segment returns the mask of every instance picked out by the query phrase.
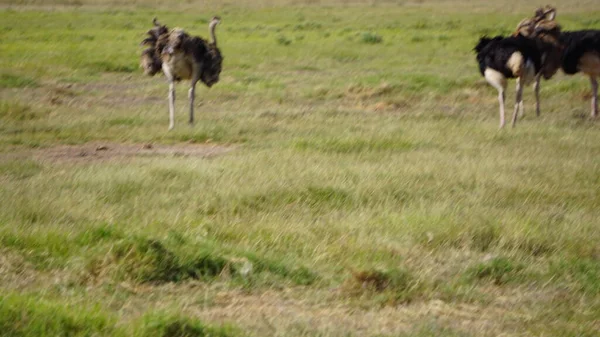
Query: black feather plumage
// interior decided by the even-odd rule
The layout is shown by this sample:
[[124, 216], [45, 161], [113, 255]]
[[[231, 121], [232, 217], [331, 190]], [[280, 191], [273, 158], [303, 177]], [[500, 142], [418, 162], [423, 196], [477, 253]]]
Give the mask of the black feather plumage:
[[564, 48], [562, 55], [562, 69], [567, 74], [574, 74], [579, 71], [578, 67], [580, 58], [587, 52], [596, 52], [600, 54], [600, 30], [582, 30], [580, 31], [566, 31], [561, 33], [560, 37], [560, 41]]
[[526, 60], [533, 62], [536, 74], [541, 69], [542, 52], [538, 41], [518, 35], [508, 37], [498, 36], [491, 38], [485, 36], [480, 39], [474, 50], [477, 54], [477, 59], [479, 66], [479, 70], [483, 76], [486, 68], [491, 68], [501, 73], [507, 78], [514, 78], [519, 76], [519, 74], [514, 74], [512, 70], [507, 67], [507, 63], [511, 56], [516, 52], [520, 52]]

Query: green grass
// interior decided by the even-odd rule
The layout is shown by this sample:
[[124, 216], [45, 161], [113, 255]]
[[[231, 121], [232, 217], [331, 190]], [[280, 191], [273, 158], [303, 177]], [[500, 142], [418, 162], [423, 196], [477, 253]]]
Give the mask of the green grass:
[[217, 328], [208, 326], [199, 321], [184, 317], [162, 313], [153, 313], [144, 317], [142, 325], [141, 332], [134, 336], [138, 336], [179, 337], [226, 337], [244, 335], [239, 331], [230, 327], [219, 327]]
[[15, 160], [15, 161], [4, 162], [0, 163], [0, 175], [9, 177], [13, 179], [25, 179], [30, 178], [34, 176], [39, 173], [42, 169], [41, 165], [34, 161], [28, 160], [19, 161]]
[[5, 101], [0, 101], [0, 119], [6, 122], [13, 121], [18, 122], [35, 120], [40, 118], [42, 114], [38, 111], [37, 111], [29, 105], [17, 102]]
[[166, 312], [150, 312], [126, 326], [117, 324], [116, 316], [106, 311], [99, 306], [83, 308], [76, 304], [65, 305], [59, 302], [22, 295], [10, 294], [0, 296], [0, 327], [3, 335], [10, 336], [123, 336], [150, 337], [206, 337], [210, 336], [223, 337], [243, 335], [231, 326], [215, 327], [209, 326], [197, 320], [173, 313]]
[[509, 259], [501, 257], [497, 257], [487, 261], [476, 265], [469, 268], [466, 273], [468, 278], [482, 280], [490, 280], [497, 284], [503, 284], [508, 282], [518, 276], [519, 271], [524, 268], [522, 265], [516, 264]]
[[383, 41], [382, 37], [376, 34], [377, 33], [367, 32], [363, 32], [361, 35], [362, 42], [369, 44], [375, 44], [380, 43]]
[[2, 73], [0, 76], [0, 88], [16, 88], [33, 87], [37, 87], [38, 83], [34, 79], [20, 76], [7, 73]]
[[54, 303], [37, 298], [20, 295], [7, 295], [3, 294], [0, 298], [0, 326], [3, 335], [12, 336], [114, 336], [116, 332], [114, 328], [115, 319], [97, 308], [78, 308]]
[[[76, 1], [7, 1], [0, 22], [0, 201], [0, 331], [11, 336], [473, 336], [523, 335], [598, 336], [600, 259], [600, 137], [598, 121], [589, 120], [589, 81], [582, 76], [558, 76], [542, 85], [542, 116], [534, 116], [532, 90], [525, 90], [525, 114], [515, 129], [498, 130], [496, 92], [480, 77], [472, 50], [480, 35], [509, 34], [536, 6], [513, 0], [502, 2], [449, 0], [436, 2], [276, 1], [270, 6], [251, 0], [222, 4], [192, 1], [171, 6], [144, 0], [127, 3], [80, 0]], [[225, 59], [221, 80], [213, 88], [197, 87], [196, 125], [187, 126], [187, 83], [177, 86], [176, 129], [168, 131], [167, 85], [161, 76], [146, 78], [138, 67], [141, 40], [156, 15], [162, 23], [206, 37], [208, 20], [217, 13], [223, 20], [216, 33]], [[66, 156], [58, 150], [91, 142], [113, 149], [119, 145], [226, 146], [230, 151], [209, 158], [185, 155], [176, 149], [170, 154], [102, 157], [100, 152], [77, 150]], [[564, 29], [598, 28], [598, 10], [588, 0], [555, 3]], [[507, 112], [512, 108], [513, 90], [507, 92]]]
[[208, 242], [192, 243], [176, 232], [169, 232], [170, 241], [177, 241], [168, 246], [161, 241], [137, 237], [118, 240], [115, 244], [108, 247], [108, 253], [105, 248], [92, 256], [87, 263], [84, 278], [108, 277], [120, 280], [128, 280], [138, 283], [149, 283], [180, 282], [191, 279], [200, 280], [207, 282], [216, 280], [225, 275], [239, 283], [246, 284], [281, 282], [286, 279], [290, 280], [292, 284], [308, 285], [314, 282], [316, 277], [312, 272], [304, 268], [290, 268], [281, 262], [258, 256], [252, 253], [238, 252], [234, 250], [227, 251]]

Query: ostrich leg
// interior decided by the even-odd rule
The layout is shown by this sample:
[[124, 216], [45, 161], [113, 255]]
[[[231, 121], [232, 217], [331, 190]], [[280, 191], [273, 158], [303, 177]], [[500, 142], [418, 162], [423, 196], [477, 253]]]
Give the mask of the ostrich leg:
[[188, 95], [190, 104], [189, 111], [189, 124], [192, 125], [194, 124], [194, 111], [195, 93], [195, 89], [198, 79], [194, 79], [193, 81], [192, 79], [190, 90], [189, 88]]
[[539, 95], [541, 78], [541, 74], [539, 74], [535, 77], [534, 88], [536, 103], [536, 114], [539, 118], [540, 114], [540, 102]]
[[169, 119], [170, 121], [169, 126], [169, 130], [173, 129], [174, 127], [174, 120], [175, 100], [175, 86], [173, 81], [169, 81]]
[[503, 128], [505, 124], [505, 112], [504, 105], [506, 85], [506, 78], [500, 73], [489, 68], [485, 70], [484, 75], [485, 78], [488, 83], [498, 90], [498, 97], [500, 108], [500, 123], [499, 127]]
[[596, 118], [598, 114], [598, 83], [596, 77], [597, 76], [590, 76], [591, 83], [592, 87], [592, 99], [591, 106], [592, 110], [591, 114], [592, 118]]
[[512, 120], [512, 127], [514, 128], [516, 125], [517, 117], [520, 109], [521, 111], [522, 109], [522, 91], [523, 93], [522, 79], [520, 76], [517, 80], [516, 93], [516, 98], [515, 107]]
[[500, 108], [500, 123], [499, 128], [503, 128], [505, 124], [505, 109], [504, 107], [505, 93], [503, 89], [501, 89], [500, 88], [498, 97]]

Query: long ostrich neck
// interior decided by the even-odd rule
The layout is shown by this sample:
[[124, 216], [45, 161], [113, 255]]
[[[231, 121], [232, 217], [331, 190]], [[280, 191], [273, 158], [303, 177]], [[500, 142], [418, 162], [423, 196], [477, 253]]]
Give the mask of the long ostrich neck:
[[212, 40], [211, 42], [216, 46], [217, 42], [215, 32], [216, 25], [220, 22], [217, 20], [212, 20], [209, 26], [210, 35]]

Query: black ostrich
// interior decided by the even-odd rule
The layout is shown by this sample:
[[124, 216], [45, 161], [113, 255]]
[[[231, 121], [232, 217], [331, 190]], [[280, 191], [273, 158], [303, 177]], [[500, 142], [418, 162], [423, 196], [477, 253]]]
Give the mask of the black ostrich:
[[600, 30], [581, 30], [579, 31], [563, 32], [560, 36], [560, 43], [563, 47], [561, 67], [564, 73], [571, 75], [581, 72], [589, 76], [592, 89], [591, 115], [594, 119], [598, 114], [598, 77], [600, 77]]
[[182, 80], [191, 80], [191, 85], [189, 91], [190, 106], [189, 111], [189, 123], [193, 125], [194, 115], [195, 85], [200, 79], [208, 88], [219, 81], [219, 76], [222, 69], [222, 62], [223, 58], [218, 48], [215, 33], [215, 27], [220, 21], [220, 17], [213, 17], [209, 25], [209, 32], [213, 41], [209, 42], [199, 37], [192, 37], [178, 27], [170, 31], [167, 27], [159, 24], [155, 17], [153, 21], [154, 27], [146, 33], [150, 36], [140, 43], [149, 47], [142, 52], [141, 59], [141, 65], [145, 73], [152, 76], [162, 69], [169, 82], [169, 116], [170, 120], [169, 129], [174, 127], [175, 82]]
[[[581, 72], [589, 76], [592, 89], [591, 114], [592, 118], [598, 117], [598, 77], [600, 77], [600, 30], [562, 31], [560, 25], [554, 20], [556, 15], [556, 9], [548, 6], [547, 10], [537, 9], [536, 14], [533, 18], [523, 20], [517, 28], [516, 34], [524, 35], [536, 39], [541, 39], [553, 46], [552, 49], [548, 54], [544, 61], [543, 66], [546, 74], [543, 76], [547, 79], [552, 77], [558, 69], [562, 69], [565, 74], [571, 75]], [[539, 88], [539, 77], [536, 81]], [[537, 112], [539, 116], [539, 106]]]
[[474, 49], [476, 53], [480, 71], [489, 84], [496, 88], [499, 93], [498, 97], [500, 106], [500, 128], [504, 128], [505, 122], [504, 101], [508, 78], [517, 78], [516, 97], [516, 101], [512, 121], [512, 126], [515, 127], [518, 112], [523, 110], [522, 96], [523, 86], [532, 83], [541, 69], [544, 44], [540, 41], [527, 38], [519, 35], [508, 37], [497, 36], [493, 38], [486, 37], [482, 37]]

